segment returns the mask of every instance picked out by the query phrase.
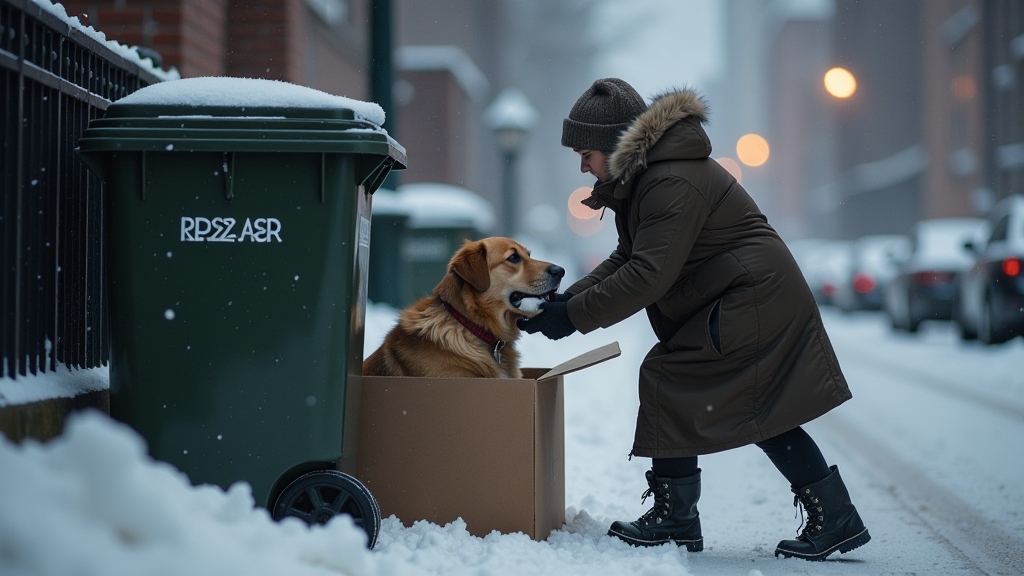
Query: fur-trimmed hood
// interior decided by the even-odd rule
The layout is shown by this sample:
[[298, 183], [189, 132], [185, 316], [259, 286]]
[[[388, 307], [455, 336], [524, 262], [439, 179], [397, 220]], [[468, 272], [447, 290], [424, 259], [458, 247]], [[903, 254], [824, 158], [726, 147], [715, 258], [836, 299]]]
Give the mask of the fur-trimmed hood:
[[[658, 147], [658, 159], [687, 159], [709, 157], [711, 150], [710, 140], [699, 124], [707, 122], [707, 104], [701, 95], [691, 89], [680, 89], [663, 93], [655, 97], [648, 109], [635, 119], [620, 137], [616, 148], [609, 157], [608, 166], [611, 179], [621, 182], [627, 181], [655, 158], [653, 152], [658, 143], [671, 144], [668, 149], [663, 145]], [[676, 124], [688, 117], [698, 121], [688, 123], [680, 133], [670, 138], [664, 138]]]

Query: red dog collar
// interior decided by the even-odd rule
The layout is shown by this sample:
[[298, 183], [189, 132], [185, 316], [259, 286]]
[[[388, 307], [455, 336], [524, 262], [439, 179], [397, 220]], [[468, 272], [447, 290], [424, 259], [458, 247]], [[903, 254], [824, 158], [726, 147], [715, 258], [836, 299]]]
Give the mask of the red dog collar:
[[501, 364], [501, 350], [506, 345], [506, 341], [500, 340], [488, 331], [472, 322], [460, 313], [453, 307], [445, 301], [439, 299], [442, 304], [445, 308], [453, 317], [473, 334], [489, 345], [494, 347], [492, 351], [492, 355], [497, 363]]

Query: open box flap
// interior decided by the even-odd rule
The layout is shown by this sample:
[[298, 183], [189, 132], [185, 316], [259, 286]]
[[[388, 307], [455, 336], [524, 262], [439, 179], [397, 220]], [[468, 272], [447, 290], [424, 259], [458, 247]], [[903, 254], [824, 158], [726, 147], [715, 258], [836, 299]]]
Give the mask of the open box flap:
[[618, 342], [614, 342], [609, 344], [585, 353], [556, 366], [541, 376], [537, 378], [538, 381], [553, 378], [584, 369], [607, 360], [621, 356], [621, 351]]

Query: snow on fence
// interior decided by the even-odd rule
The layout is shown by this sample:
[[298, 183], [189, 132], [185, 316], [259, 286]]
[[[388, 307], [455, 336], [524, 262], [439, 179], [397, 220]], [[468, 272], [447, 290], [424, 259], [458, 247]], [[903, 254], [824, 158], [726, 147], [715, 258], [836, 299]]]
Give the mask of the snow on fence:
[[2, 270], [0, 289], [0, 351], [2, 355], [0, 378], [23, 376], [56, 369], [57, 363], [85, 369], [105, 364], [108, 359], [104, 249], [104, 206], [100, 183], [74, 154], [77, 142], [90, 120], [100, 115], [111, 102], [149, 85], [177, 75], [153, 67], [151, 61], [140, 59], [136, 51], [105, 39], [104, 35], [67, 16], [62, 7], [45, 0], [0, 0], [0, 92], [3, 104], [1, 131], [4, 145], [0, 151], [0, 263]]

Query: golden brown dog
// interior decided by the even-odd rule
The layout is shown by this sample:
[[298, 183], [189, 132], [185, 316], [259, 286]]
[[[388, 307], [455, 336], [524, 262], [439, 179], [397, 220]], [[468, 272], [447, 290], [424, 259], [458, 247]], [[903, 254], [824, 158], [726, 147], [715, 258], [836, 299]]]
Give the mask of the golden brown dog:
[[551, 300], [565, 272], [561, 267], [531, 258], [528, 250], [510, 238], [493, 237], [474, 242], [466, 241], [449, 262], [447, 274], [434, 289], [434, 296], [423, 297], [402, 312], [398, 323], [388, 334], [380, 348], [363, 362], [363, 375], [520, 378], [519, 357], [514, 345], [520, 333], [515, 319], [536, 314], [518, 309], [523, 299], [532, 297]]

